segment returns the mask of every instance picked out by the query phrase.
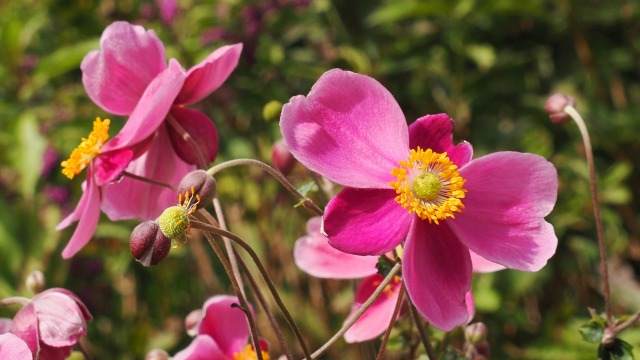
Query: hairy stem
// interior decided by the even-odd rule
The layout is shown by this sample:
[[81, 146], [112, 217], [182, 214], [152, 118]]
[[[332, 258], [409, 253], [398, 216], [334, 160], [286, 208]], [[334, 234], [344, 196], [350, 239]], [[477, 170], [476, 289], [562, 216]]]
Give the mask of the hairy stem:
[[387, 329], [384, 334], [378, 355], [376, 360], [382, 360], [383, 358], [390, 335], [391, 332], [394, 326], [399, 313], [403, 303], [405, 290], [404, 286], [401, 286], [392, 317], [390, 321]]
[[122, 175], [139, 181], [140, 181], [148, 183], [159, 186], [165, 187], [170, 189], [174, 191], [178, 190], [173, 186], [171, 184], [160, 181], [153, 179], [144, 177], [125, 171], [123, 171]]

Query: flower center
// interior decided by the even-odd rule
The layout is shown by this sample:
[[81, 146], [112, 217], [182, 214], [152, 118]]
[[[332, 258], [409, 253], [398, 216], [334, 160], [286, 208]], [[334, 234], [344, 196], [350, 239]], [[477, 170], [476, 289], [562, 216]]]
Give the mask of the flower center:
[[195, 212], [200, 199], [199, 195], [196, 195], [192, 186], [191, 191], [185, 191], [183, 202], [183, 195], [179, 194], [178, 200], [178, 205], [165, 209], [158, 219], [158, 222], [160, 229], [165, 236], [173, 241], [173, 248], [185, 246], [187, 239], [191, 237], [189, 233], [190, 227], [190, 223], [189, 216]]
[[398, 179], [389, 183], [396, 191], [395, 201], [410, 212], [414, 213], [423, 220], [439, 224], [439, 221], [455, 217], [455, 212], [461, 212], [464, 206], [461, 200], [465, 197], [466, 190], [462, 187], [466, 180], [460, 176], [458, 168], [448, 157], [446, 153], [437, 153], [429, 149], [423, 150], [419, 147], [416, 149], [412, 149], [409, 158], [405, 161], [400, 161], [399, 166], [393, 169], [390, 173]]
[[[233, 359], [236, 360], [254, 360], [258, 359], [256, 352], [251, 344], [248, 344], [243, 350], [242, 352], [234, 353], [233, 355]], [[263, 350], [261, 350], [263, 360], [270, 360], [270, 357], [268, 353]]]
[[87, 138], [82, 138], [80, 145], [73, 150], [68, 160], [62, 162], [61, 165], [63, 168], [62, 173], [70, 179], [77, 175], [101, 152], [101, 148], [109, 137], [108, 133], [110, 122], [109, 118], [102, 121], [98, 116], [93, 124], [93, 129]]

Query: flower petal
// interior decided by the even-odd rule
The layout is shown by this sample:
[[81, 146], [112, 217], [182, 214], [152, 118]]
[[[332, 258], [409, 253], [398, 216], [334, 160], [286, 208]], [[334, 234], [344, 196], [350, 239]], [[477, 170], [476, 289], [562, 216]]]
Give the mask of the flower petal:
[[[375, 256], [361, 256], [349, 254], [338, 250], [330, 245], [326, 237], [317, 232], [300, 238], [296, 242], [294, 246], [294, 260], [297, 266], [302, 270], [311, 275], [319, 278], [350, 279], [360, 278], [375, 274], [377, 271], [376, 266], [378, 258]], [[312, 222], [317, 223], [322, 218], [316, 217], [311, 219], [308, 223]]]
[[14, 317], [12, 324], [11, 333], [17, 336], [24, 341], [30, 350], [36, 357], [40, 349], [39, 344], [38, 321], [35, 308], [32, 301], [18, 311]]
[[111, 24], [104, 31], [101, 37], [101, 50], [91, 52], [82, 60], [81, 69], [83, 73], [83, 84], [90, 98], [99, 106], [108, 112], [119, 115], [127, 115], [132, 112], [146, 88], [158, 74], [166, 68], [164, 47], [153, 30], [146, 31], [142, 26], [133, 25], [126, 22], [119, 21]]
[[480, 273], [488, 273], [497, 271], [505, 269], [505, 267], [499, 264], [490, 261], [471, 251], [470, 250], [470, 255], [473, 267], [473, 272]]
[[125, 125], [118, 134], [104, 145], [102, 149], [103, 152], [112, 151], [116, 149], [129, 148], [142, 142], [151, 136], [158, 129], [165, 119], [184, 81], [185, 77], [184, 71], [178, 63], [172, 60], [168, 68], [155, 78], [145, 91], [140, 100]]
[[87, 329], [84, 314], [75, 300], [61, 292], [49, 290], [37, 295], [32, 301], [34, 307], [38, 318], [38, 324], [40, 341], [53, 347], [61, 347], [72, 346], [76, 344], [82, 335], [86, 335]]
[[358, 255], [381, 255], [392, 250], [404, 240], [407, 234], [412, 217], [409, 213], [394, 201], [395, 190], [363, 189], [345, 188], [327, 204], [324, 215], [323, 229], [331, 245], [341, 251]]
[[[125, 176], [119, 182], [107, 185], [103, 188], [102, 211], [112, 220], [118, 220], [135, 218], [141, 220], [155, 220], [166, 208], [177, 204], [177, 194], [172, 190], [164, 187], [134, 179]], [[131, 162], [125, 170], [130, 173], [177, 186], [185, 175], [196, 168], [184, 162], [177, 156], [173, 149], [165, 126], [161, 126], [146, 153]]]
[[86, 187], [78, 205], [72, 214], [65, 219], [58, 225], [57, 229], [61, 229], [67, 226], [73, 221], [78, 220], [78, 224], [71, 238], [65, 247], [62, 252], [62, 257], [67, 259], [73, 256], [79, 251], [88, 243], [92, 236], [98, 223], [100, 212], [100, 188], [94, 184], [91, 167], [87, 169]]
[[34, 359], [31, 351], [27, 345], [22, 339], [15, 335], [11, 333], [7, 333], [0, 335], [0, 358], [3, 359], [30, 360]]
[[[174, 106], [170, 112], [171, 114], [183, 129], [188, 133], [198, 146], [201, 152], [205, 164], [209, 164], [215, 160], [218, 150], [218, 133], [216, 128], [212, 121], [204, 114], [196, 110]], [[187, 163], [196, 165], [200, 162], [200, 158], [196, 151], [190, 142], [186, 141], [178, 132], [169, 125], [169, 134], [173, 147], [180, 158]]]
[[408, 157], [408, 132], [405, 118], [398, 104], [390, 93], [378, 82], [370, 77], [338, 69], [334, 69], [324, 73], [312, 88], [308, 96], [296, 96], [283, 106], [280, 125], [284, 139], [292, 154], [308, 168], [342, 185], [360, 188], [389, 188], [388, 183], [393, 180], [390, 171]]
[[210, 297], [203, 306], [203, 318], [200, 323], [198, 334], [205, 334], [211, 336], [216, 342], [222, 351], [230, 356], [237, 352], [242, 351], [248, 341], [249, 335], [249, 330], [244, 312], [238, 308], [231, 307], [234, 304], [239, 304], [238, 298], [234, 296], [222, 295]]
[[404, 248], [402, 272], [408, 294], [418, 310], [426, 319], [436, 327], [444, 331], [450, 331], [455, 327], [466, 323], [469, 317], [469, 313], [465, 300], [466, 293], [470, 290], [472, 268], [469, 252], [465, 246], [461, 244], [448, 227], [443, 224], [438, 225], [430, 224], [426, 221], [414, 221]]
[[94, 164], [93, 168], [95, 181], [98, 186], [103, 186], [118, 179], [129, 164], [133, 157], [134, 153], [132, 149], [125, 148], [106, 152], [100, 154], [93, 160]]
[[543, 219], [549, 214], [556, 201], [558, 184], [556, 168], [542, 157], [532, 154], [512, 152], [499, 152], [476, 159], [461, 169], [460, 175], [467, 180], [465, 186], [467, 193], [463, 200], [464, 210], [453, 219], [447, 221], [453, 231], [468, 248], [489, 261], [511, 268], [527, 271], [538, 271], [556, 251], [557, 239], [552, 226]]
[[197, 65], [189, 69], [186, 80], [175, 103], [182, 105], [187, 105], [195, 103], [207, 96], [220, 87], [237, 66], [242, 48], [242, 43], [224, 46], [219, 48], [213, 52]]
[[[376, 338], [384, 332], [390, 324], [395, 308], [402, 284], [400, 279], [396, 278], [390, 283], [389, 288], [384, 290], [371, 305], [344, 335], [346, 343], [360, 342], [370, 340]], [[351, 312], [346, 321], [347, 321], [360, 309], [362, 305], [373, 293], [378, 286], [384, 279], [382, 275], [376, 274], [363, 279], [356, 292], [354, 302]]]
[[173, 360], [228, 360], [230, 357], [222, 351], [216, 342], [209, 335], [199, 335], [193, 340], [189, 346], [172, 357]]
[[9, 332], [11, 328], [12, 320], [13, 319], [7, 318], [0, 318], [0, 334], [3, 334]]
[[453, 120], [445, 113], [433, 115], [427, 115], [418, 119], [414, 123], [409, 126], [410, 149], [414, 149], [420, 146], [423, 150], [430, 149], [436, 152], [441, 153], [446, 152], [451, 161], [459, 167], [467, 163], [471, 160], [473, 153], [472, 145], [465, 141], [461, 142], [457, 146], [453, 144]]

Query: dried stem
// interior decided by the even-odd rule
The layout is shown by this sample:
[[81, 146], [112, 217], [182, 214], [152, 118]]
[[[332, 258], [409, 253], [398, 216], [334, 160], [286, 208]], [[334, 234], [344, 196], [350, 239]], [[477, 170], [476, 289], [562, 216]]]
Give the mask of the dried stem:
[[294, 185], [289, 182], [282, 174], [270, 166], [257, 160], [251, 159], [236, 159], [234, 160], [230, 160], [214, 166], [207, 171], [209, 175], [213, 176], [220, 171], [232, 167], [242, 165], [254, 165], [264, 170], [276, 179], [290, 192], [299, 200], [300, 200], [305, 207], [316, 213], [316, 215], [323, 216], [323, 210], [321, 209], [307, 197], [299, 192]]
[[578, 127], [582, 137], [584, 145], [586, 158], [589, 170], [590, 184], [593, 206], [594, 218], [596, 226], [600, 255], [600, 268], [602, 279], [602, 287], [605, 303], [605, 308], [608, 326], [613, 324], [608, 271], [606, 249], [605, 245], [604, 232], [601, 219], [596, 179], [593, 155], [590, 138], [585, 122], [577, 111], [573, 106], [569, 105], [564, 108], [564, 112], [568, 114], [575, 122]]
[[170, 189], [174, 191], [178, 190], [173, 186], [171, 184], [160, 181], [153, 179], [144, 177], [125, 171], [123, 171], [122, 175], [136, 180], [137, 180], [155, 185], [165, 187]]
[[384, 334], [378, 355], [376, 360], [382, 360], [391, 332], [394, 326], [399, 313], [403, 303], [405, 290], [404, 286], [401, 286], [392, 317], [390, 321], [387, 329]]
[[422, 342], [424, 346], [428, 356], [430, 360], [434, 360], [437, 359], [436, 355], [427, 335], [426, 330], [422, 323], [420, 316], [415, 306], [409, 297], [406, 298], [409, 304], [410, 313], [415, 323]]

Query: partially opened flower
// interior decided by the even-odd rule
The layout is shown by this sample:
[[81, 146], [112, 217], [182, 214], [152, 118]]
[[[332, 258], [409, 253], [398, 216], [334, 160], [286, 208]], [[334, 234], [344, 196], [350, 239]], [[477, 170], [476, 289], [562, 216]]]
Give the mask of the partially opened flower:
[[[90, 53], [82, 60], [83, 83], [90, 98], [104, 110], [117, 115], [128, 115], [129, 119], [123, 129], [143, 131], [148, 134], [150, 142], [144, 155], [132, 161], [126, 169], [129, 173], [175, 185], [190, 171], [194, 169], [193, 164], [204, 165], [214, 160], [218, 149], [218, 136], [216, 128], [210, 119], [202, 112], [185, 107], [199, 101], [221, 86], [237, 65], [242, 48], [241, 44], [224, 46], [214, 51], [197, 65], [186, 71], [172, 58], [167, 66], [164, 47], [153, 30], [146, 31], [143, 27], [124, 22], [115, 22], [106, 28], [101, 37], [101, 49]], [[134, 217], [143, 220], [153, 219], [174, 202], [174, 195], [171, 190], [147, 184], [128, 177], [106, 189], [103, 210], [114, 220]], [[162, 78], [172, 79], [170, 81], [157, 81]], [[187, 135], [193, 142], [185, 140]], [[130, 199], [142, 199], [137, 202]]]
[[553, 227], [543, 219], [553, 208], [557, 194], [557, 174], [553, 165], [538, 155], [513, 152], [499, 152], [473, 160], [471, 144], [464, 142], [456, 146], [452, 141], [453, 123], [446, 114], [424, 116], [408, 127], [401, 109], [391, 94], [379, 83], [370, 77], [335, 69], [324, 74], [313, 87], [307, 97], [295, 96], [283, 107], [280, 125], [285, 140], [294, 157], [310, 169], [346, 187], [326, 207], [323, 226], [331, 245], [345, 252], [361, 255], [381, 255], [404, 243], [402, 275], [409, 295], [423, 316], [435, 326], [446, 331], [467, 322], [469, 315], [465, 298], [470, 289], [472, 266], [470, 250], [483, 258], [508, 268], [530, 271], [538, 271], [555, 252], [557, 241]]
[[[176, 360], [246, 360], [257, 359], [256, 352], [249, 342], [250, 333], [244, 311], [232, 305], [240, 303], [236, 296], [220, 295], [212, 297], [206, 301], [200, 314], [199, 323], [191, 329], [197, 328], [197, 334], [191, 344], [185, 349], [176, 354], [172, 359]], [[260, 343], [263, 360], [270, 360], [265, 343]]]
[[52, 288], [38, 294], [16, 314], [12, 322], [11, 333], [17, 336], [25, 342], [35, 358], [42, 360], [52, 360], [65, 359], [79, 340], [81, 336], [86, 335], [87, 329], [86, 321], [92, 321], [92, 316], [79, 298], [67, 290], [58, 288]]

